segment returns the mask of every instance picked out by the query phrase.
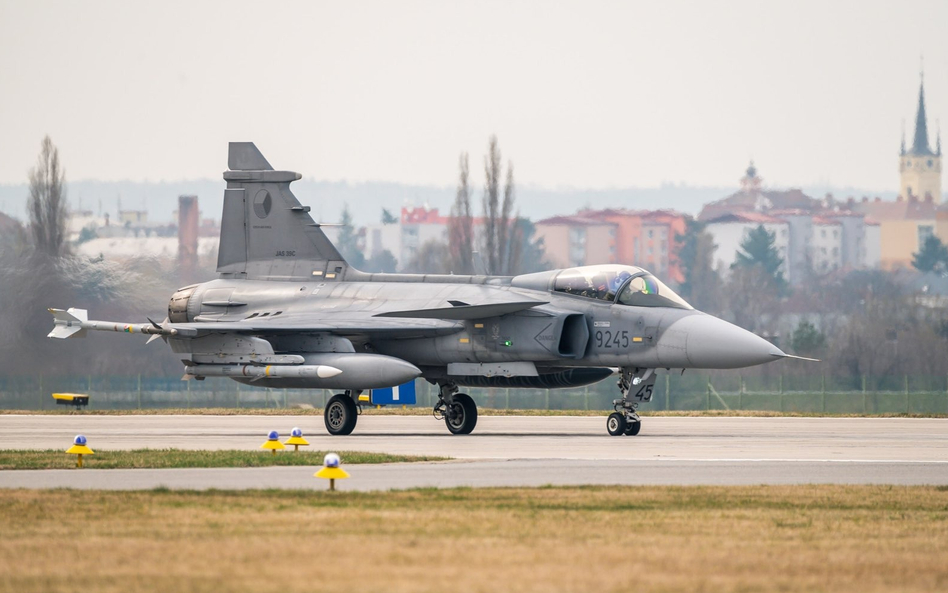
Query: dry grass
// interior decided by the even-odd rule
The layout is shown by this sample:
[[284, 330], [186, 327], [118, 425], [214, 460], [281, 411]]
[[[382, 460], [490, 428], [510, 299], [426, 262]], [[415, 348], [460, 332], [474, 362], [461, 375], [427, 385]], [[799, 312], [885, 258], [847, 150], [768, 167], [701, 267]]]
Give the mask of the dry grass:
[[5, 591], [234, 591], [740, 591], [931, 591], [948, 589], [948, 490], [931, 487], [784, 486], [780, 487], [683, 487], [426, 490], [373, 494], [284, 491], [233, 492], [114, 492], [14, 490], [0, 492], [0, 587]]

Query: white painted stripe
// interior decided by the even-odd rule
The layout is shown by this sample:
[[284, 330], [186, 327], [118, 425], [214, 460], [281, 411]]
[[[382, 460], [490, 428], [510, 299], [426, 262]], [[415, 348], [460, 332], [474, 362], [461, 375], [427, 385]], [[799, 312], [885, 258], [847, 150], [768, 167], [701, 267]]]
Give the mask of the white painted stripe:
[[718, 463], [840, 463], [867, 464], [929, 464], [948, 465], [948, 460], [907, 460], [899, 459], [895, 460], [875, 459], [817, 459], [795, 458], [784, 459], [778, 458], [668, 458], [661, 457], [643, 458], [614, 458], [592, 457], [526, 457], [522, 458], [474, 456], [470, 457], [461, 457], [457, 456], [453, 459], [466, 461], [489, 460], [526, 461], [535, 461], [539, 462], [560, 460], [571, 461], [587, 461], [621, 463], [650, 462], [682, 462], [693, 463], [697, 462]]

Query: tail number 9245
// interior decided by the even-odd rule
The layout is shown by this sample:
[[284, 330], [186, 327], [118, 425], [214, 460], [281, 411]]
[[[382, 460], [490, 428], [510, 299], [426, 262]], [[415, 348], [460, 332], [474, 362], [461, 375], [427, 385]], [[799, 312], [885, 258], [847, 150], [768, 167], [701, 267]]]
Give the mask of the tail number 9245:
[[596, 346], [599, 348], [628, 348], [631, 342], [628, 330], [600, 330], [595, 333]]

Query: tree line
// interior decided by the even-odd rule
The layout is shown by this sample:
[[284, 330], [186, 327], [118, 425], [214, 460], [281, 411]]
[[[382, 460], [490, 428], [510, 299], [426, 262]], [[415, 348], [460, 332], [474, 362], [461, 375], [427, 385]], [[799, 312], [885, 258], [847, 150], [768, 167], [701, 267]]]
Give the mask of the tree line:
[[[747, 234], [734, 262], [726, 275], [714, 268], [715, 245], [712, 237], [700, 221], [690, 220], [684, 234], [676, 237], [676, 250], [684, 277], [680, 290], [682, 296], [698, 309], [723, 318], [772, 340], [786, 351], [823, 360], [818, 372], [845, 379], [858, 389], [864, 376], [889, 377], [900, 382], [909, 375], [945, 380], [948, 373], [948, 295], [914, 286], [918, 276], [909, 271], [853, 270], [814, 275], [799, 287], [791, 288], [783, 275], [782, 258], [775, 244], [775, 236], [761, 225]], [[930, 279], [937, 281], [948, 254], [943, 252], [937, 237], [930, 237], [915, 256], [915, 269], [919, 272], [937, 272]], [[814, 368], [799, 364], [783, 366], [790, 373], [814, 373]], [[775, 371], [774, 365], [765, 365], [746, 373], [766, 375]], [[779, 331], [789, 325], [794, 329], [781, 335]]]
[[74, 254], [67, 239], [66, 174], [57, 148], [47, 135], [41, 143], [36, 165], [29, 171], [28, 222], [0, 238], [0, 336], [0, 375], [6, 377], [62, 374], [87, 375], [126, 375], [132, 369], [140, 369], [146, 373], [173, 374], [180, 371], [180, 364], [167, 348], [146, 348], [142, 341], [106, 339], [114, 336], [89, 335], [86, 339], [55, 341], [45, 338], [52, 327], [52, 318], [46, 309], [75, 307], [86, 309], [100, 318], [120, 320], [141, 318], [143, 311], [155, 315], [167, 309], [167, 298], [179, 284], [177, 271], [154, 259], [138, 258], [122, 266], [102, 258], [81, 257]]
[[[948, 300], [938, 292], [912, 287], [901, 272], [865, 270], [825, 274], [794, 288], [786, 282], [774, 236], [761, 226], [749, 233], [727, 275], [714, 268], [714, 241], [701, 222], [689, 219], [685, 232], [676, 238], [673, 249], [685, 278], [677, 290], [697, 309], [719, 316], [777, 342], [785, 351], [824, 359], [821, 371], [850, 379], [855, 388], [862, 375], [905, 375], [944, 376], [948, 371]], [[138, 258], [122, 266], [101, 258], [81, 258], [72, 253], [66, 237], [66, 176], [55, 145], [48, 137], [43, 139], [35, 167], [29, 173], [28, 224], [0, 237], [0, 299], [5, 313], [0, 318], [0, 372], [9, 375], [45, 373], [127, 374], [130, 368], [165, 375], [181, 371], [176, 357], [165, 348], [146, 348], [142, 342], [92, 335], [84, 340], [51, 341], [45, 338], [52, 324], [46, 308], [75, 306], [112, 320], [140, 319], [143, 312], [161, 312], [167, 308], [167, 299], [183, 279], [178, 270], [154, 259]], [[483, 163], [484, 184], [478, 204], [471, 187], [470, 157], [463, 152], [458, 159], [458, 181], [445, 238], [421, 244], [406, 268], [409, 272], [512, 275], [550, 268], [532, 224], [517, 212], [513, 162], [504, 163], [496, 137], [491, 137]], [[359, 249], [351, 217], [346, 209], [337, 246], [355, 267], [375, 271], [395, 271], [395, 257], [387, 251], [366, 259]], [[915, 269], [944, 275], [948, 266], [948, 249], [934, 236], [926, 241], [915, 258]], [[767, 365], [748, 372], [764, 374], [777, 372], [776, 365]], [[787, 367], [791, 372], [810, 373], [815, 368], [798, 365]], [[779, 334], [789, 319], [794, 330]], [[390, 223], [398, 220], [389, 213], [383, 213]], [[214, 276], [210, 266], [203, 277]]]

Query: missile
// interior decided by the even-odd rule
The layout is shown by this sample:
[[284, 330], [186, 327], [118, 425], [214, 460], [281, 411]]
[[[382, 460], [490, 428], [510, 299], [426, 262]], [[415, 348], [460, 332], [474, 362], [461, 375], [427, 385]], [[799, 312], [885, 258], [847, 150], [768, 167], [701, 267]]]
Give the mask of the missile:
[[179, 334], [179, 330], [172, 328], [165, 328], [153, 322], [146, 324], [129, 324], [105, 321], [88, 320], [87, 310], [72, 308], [65, 310], [49, 308], [49, 312], [54, 316], [54, 327], [47, 337], [62, 339], [73, 337], [81, 338], [85, 337], [87, 330], [110, 331], [128, 333], [137, 333], [155, 336], [175, 336]]
[[258, 365], [236, 364], [188, 364], [185, 377], [228, 377], [261, 385], [278, 387], [286, 386], [286, 382], [276, 381], [270, 384], [270, 380], [287, 380], [293, 386], [335, 389], [370, 389], [390, 387], [403, 384], [421, 376], [421, 370], [411, 363], [395, 357], [369, 353], [311, 353], [303, 356], [304, 364]]
[[298, 378], [327, 379], [340, 375], [343, 371], [337, 368], [326, 365], [232, 365], [199, 364], [187, 366], [187, 375], [206, 377], [232, 377], [257, 379], [268, 378]]

